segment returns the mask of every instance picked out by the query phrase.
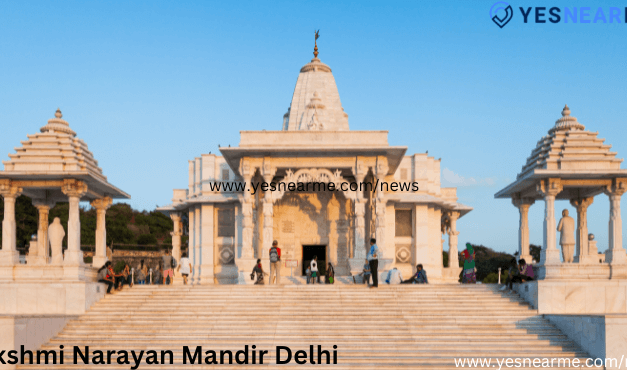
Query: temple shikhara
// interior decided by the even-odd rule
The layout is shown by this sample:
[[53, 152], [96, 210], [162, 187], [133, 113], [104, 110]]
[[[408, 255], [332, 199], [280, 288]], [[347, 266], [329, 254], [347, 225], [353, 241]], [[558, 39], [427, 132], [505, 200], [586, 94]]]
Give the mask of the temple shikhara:
[[[297, 268], [297, 275], [304, 275], [304, 266], [317, 254], [319, 261], [332, 263], [338, 276], [356, 275], [362, 272], [369, 240], [374, 237], [383, 254], [379, 268], [386, 271], [395, 266], [410, 277], [417, 263], [423, 263], [432, 282], [457, 282], [460, 270], [457, 260], [457, 220], [473, 209], [457, 202], [456, 188], [442, 188], [440, 182], [440, 160], [424, 154], [406, 155], [407, 146], [389, 146], [387, 131], [371, 131], [349, 130], [349, 115], [344, 111], [331, 68], [319, 59], [316, 45], [313, 59], [300, 69], [290, 106], [284, 116], [281, 130], [242, 131], [239, 147], [220, 147], [221, 155], [203, 154], [189, 162], [188, 188], [174, 190], [173, 203], [159, 210], [170, 214], [175, 222], [173, 235], [174, 257], [180, 255], [180, 217], [189, 217], [189, 253], [195, 267], [193, 283], [245, 283], [257, 257], [269, 265], [268, 252], [273, 240], [277, 240], [282, 251], [282, 260]], [[310, 191], [291, 191], [282, 187], [274, 191], [256, 191], [251, 185], [264, 183], [334, 183], [336, 190], [345, 182], [345, 192], [309, 187]], [[449, 234], [450, 268], [443, 268], [443, 231]], [[216, 189], [216, 185], [231, 182], [247, 184], [246, 191]], [[350, 182], [360, 186], [349, 190]]]

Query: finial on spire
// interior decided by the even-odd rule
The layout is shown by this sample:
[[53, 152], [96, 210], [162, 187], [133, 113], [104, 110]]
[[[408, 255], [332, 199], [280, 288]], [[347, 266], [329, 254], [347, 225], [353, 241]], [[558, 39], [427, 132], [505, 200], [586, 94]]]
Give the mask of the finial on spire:
[[565, 105], [565, 106], [562, 111], [562, 116], [565, 117], [570, 116], [570, 110], [568, 106], [569, 105]]
[[59, 107], [56, 111], [55, 116], [55, 117], [60, 119], [61, 117], [62, 119], [62, 113]]
[[571, 113], [570, 108], [566, 104], [561, 113], [562, 117], [557, 120], [555, 126], [549, 130], [549, 134], [550, 134], [556, 131], [579, 130], [585, 130], [585, 126], [578, 122], [576, 118], [570, 115]]
[[314, 53], [313, 53], [315, 58], [317, 58], [319, 53], [318, 52], [317, 44], [317, 40], [319, 37], [319, 30], [318, 30], [316, 31], [315, 32], [315, 44]]

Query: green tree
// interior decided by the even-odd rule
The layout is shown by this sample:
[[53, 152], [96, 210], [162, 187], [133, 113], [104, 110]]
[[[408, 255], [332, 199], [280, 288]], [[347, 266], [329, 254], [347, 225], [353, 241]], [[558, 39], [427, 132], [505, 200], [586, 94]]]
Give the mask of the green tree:
[[111, 206], [107, 212], [106, 222], [107, 244], [108, 246], [112, 243], [131, 244], [136, 244], [136, 237], [132, 231], [128, 228], [128, 224], [130, 223], [133, 216], [133, 211], [129, 204], [118, 203]]

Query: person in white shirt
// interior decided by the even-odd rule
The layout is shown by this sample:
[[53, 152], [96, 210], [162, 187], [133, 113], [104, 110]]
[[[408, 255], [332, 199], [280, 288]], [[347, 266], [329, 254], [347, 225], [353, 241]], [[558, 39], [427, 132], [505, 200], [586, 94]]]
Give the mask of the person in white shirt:
[[386, 282], [391, 285], [401, 284], [402, 282], [402, 276], [400, 271], [395, 267], [393, 269], [389, 271], [387, 277]]
[[181, 273], [184, 279], [184, 284], [187, 284], [188, 278], [189, 275], [192, 274], [193, 270], [191, 263], [188, 257], [187, 258], [187, 253], [184, 253], [182, 258], [181, 259], [179, 264], [178, 269]]
[[310, 283], [315, 284], [318, 277], [317, 257], [318, 256], [314, 256], [313, 260], [312, 258], [310, 265], [312, 282]]

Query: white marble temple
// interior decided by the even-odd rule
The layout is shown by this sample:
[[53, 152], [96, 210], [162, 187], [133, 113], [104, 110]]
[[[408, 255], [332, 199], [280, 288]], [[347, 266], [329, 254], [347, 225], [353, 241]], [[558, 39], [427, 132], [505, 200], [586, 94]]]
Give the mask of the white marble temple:
[[[294, 274], [302, 275], [302, 264], [308, 262], [307, 247], [317, 246], [322, 259], [333, 264], [338, 277], [361, 273], [369, 239], [375, 236], [383, 257], [379, 269], [383, 271], [396, 265], [407, 278], [413, 274], [418, 263], [423, 264], [431, 282], [457, 282], [460, 270], [457, 264], [458, 221], [472, 209], [457, 202], [456, 188], [442, 188], [440, 181], [440, 160], [424, 154], [406, 155], [406, 146], [389, 146], [387, 131], [362, 131], [349, 129], [348, 116], [342, 108], [336, 83], [330, 68], [317, 57], [300, 69], [291, 103], [280, 131], [241, 131], [239, 147], [219, 147], [222, 155], [204, 154], [188, 162], [188, 189], [174, 189], [172, 204], [159, 209], [175, 217], [186, 214], [189, 218], [190, 255], [195, 271], [193, 284], [244, 283], [258, 257], [269, 268], [267, 252], [273, 239], [279, 241], [283, 261], [295, 261], [299, 264]], [[258, 184], [262, 182], [316, 182], [335, 185], [368, 182], [371, 189], [335, 191], [324, 190], [296, 191], [287, 189], [268, 191], [215, 190], [217, 183]], [[454, 267], [445, 270], [442, 261], [442, 233], [448, 233]], [[378, 182], [386, 182], [388, 187], [373, 193], [372, 187]], [[410, 189], [391, 188], [393, 182], [406, 184]], [[173, 243], [179, 243], [180, 233], [173, 230]]]

